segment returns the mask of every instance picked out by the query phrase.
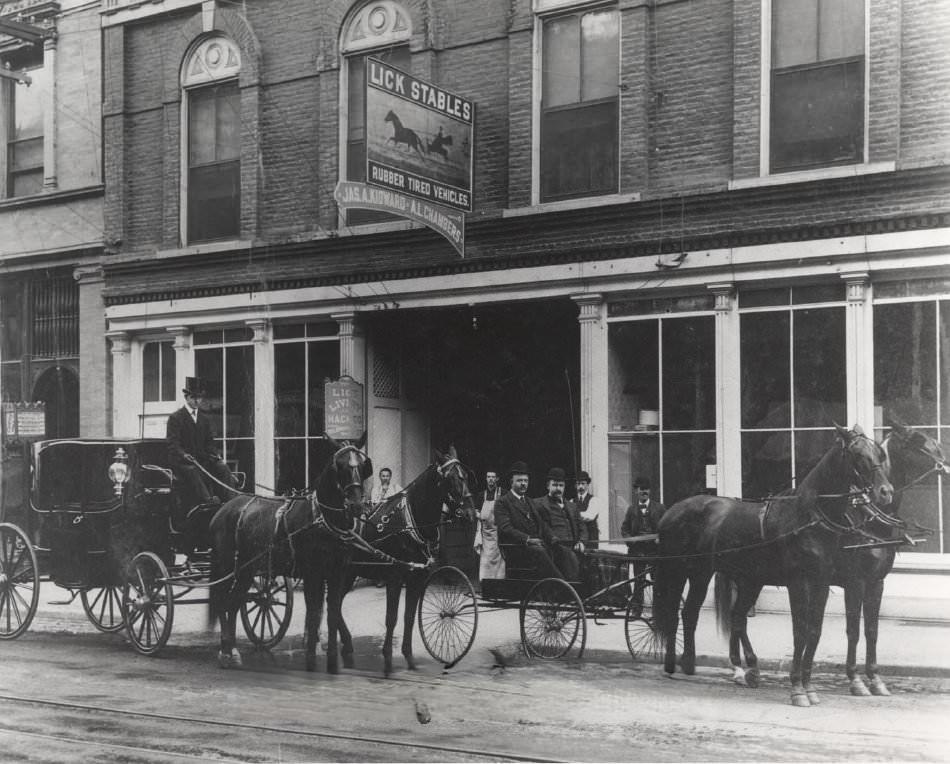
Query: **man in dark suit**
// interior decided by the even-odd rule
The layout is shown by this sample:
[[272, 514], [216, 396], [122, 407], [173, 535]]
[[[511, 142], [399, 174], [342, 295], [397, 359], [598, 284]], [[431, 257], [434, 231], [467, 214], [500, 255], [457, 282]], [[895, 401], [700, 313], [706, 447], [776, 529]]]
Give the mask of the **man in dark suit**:
[[547, 476], [547, 495], [535, 501], [535, 505], [542, 520], [551, 530], [551, 538], [549, 542], [549, 552], [555, 564], [567, 581], [578, 581], [580, 574], [580, 561], [578, 554], [583, 552], [586, 538], [586, 529], [573, 502], [564, 499], [566, 479], [564, 470], [553, 466]]
[[[653, 501], [651, 497], [651, 483], [647, 477], [638, 477], [634, 483], [634, 504], [628, 508], [621, 526], [621, 535], [626, 538], [657, 533], [659, 521], [666, 509], [661, 503]], [[650, 562], [644, 560], [633, 561], [635, 581], [633, 591], [633, 597], [637, 611], [642, 610], [646, 572]], [[627, 543], [629, 555], [639, 557], [647, 557], [657, 555], [657, 542], [653, 539]]]
[[563, 577], [547, 552], [546, 546], [552, 546], [554, 540], [550, 528], [544, 523], [532, 501], [526, 494], [529, 480], [529, 471], [525, 462], [514, 462], [511, 468], [511, 489], [495, 501], [494, 510], [500, 545], [506, 554], [510, 554], [508, 568], [516, 568], [522, 559], [533, 568], [531, 578]]
[[[233, 495], [227, 488], [234, 488], [236, 484], [230, 471], [215, 448], [212, 424], [208, 416], [200, 411], [200, 402], [206, 392], [200, 379], [188, 377], [183, 392], [186, 404], [170, 415], [167, 423], [166, 436], [172, 471], [193, 500], [205, 504], [217, 504]], [[210, 473], [218, 483], [208, 477], [205, 472]]]

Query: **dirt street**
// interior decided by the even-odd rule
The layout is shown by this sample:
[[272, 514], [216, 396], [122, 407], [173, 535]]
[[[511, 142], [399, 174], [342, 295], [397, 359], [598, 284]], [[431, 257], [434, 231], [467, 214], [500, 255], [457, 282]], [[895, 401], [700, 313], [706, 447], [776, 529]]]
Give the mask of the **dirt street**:
[[357, 638], [357, 668], [334, 677], [304, 671], [298, 636], [273, 654], [246, 652], [244, 669], [226, 671], [215, 666], [214, 634], [206, 644], [170, 645], [156, 658], [134, 654], [122, 635], [31, 632], [14, 642], [0, 643], [0, 748], [3, 761], [118, 761], [143, 762], [206, 759], [237, 761], [472, 761], [518, 758], [566, 761], [796, 761], [946, 760], [950, 755], [950, 679], [891, 678], [892, 698], [852, 698], [838, 676], [819, 676], [823, 705], [805, 710], [788, 706], [786, 676], [767, 672], [762, 688], [754, 691], [732, 685], [725, 670], [702, 668], [695, 677], [667, 679], [658, 666], [598, 658], [580, 663], [529, 662], [518, 656], [515, 643], [500, 646], [512, 665], [493, 669], [494, 656], [482, 648], [448, 673], [424, 654], [419, 656], [420, 672], [407, 672], [397, 657], [397, 674], [389, 681], [380, 677], [379, 638]]

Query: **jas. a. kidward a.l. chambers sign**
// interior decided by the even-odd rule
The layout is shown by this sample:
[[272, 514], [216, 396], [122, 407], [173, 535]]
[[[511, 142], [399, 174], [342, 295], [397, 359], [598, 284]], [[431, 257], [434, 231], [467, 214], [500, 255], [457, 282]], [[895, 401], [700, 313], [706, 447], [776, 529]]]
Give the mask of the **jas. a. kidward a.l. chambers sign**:
[[416, 78], [377, 59], [369, 58], [366, 65], [366, 178], [368, 183], [459, 210], [472, 212], [472, 189], [475, 104], [468, 99]]

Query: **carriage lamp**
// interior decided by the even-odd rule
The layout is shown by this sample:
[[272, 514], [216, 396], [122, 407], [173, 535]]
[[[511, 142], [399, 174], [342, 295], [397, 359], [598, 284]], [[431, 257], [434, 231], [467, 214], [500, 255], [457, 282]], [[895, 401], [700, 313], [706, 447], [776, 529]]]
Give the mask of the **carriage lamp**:
[[113, 461], [108, 470], [108, 475], [113, 484], [115, 495], [121, 496], [123, 491], [123, 486], [129, 481], [130, 475], [128, 464], [128, 457], [125, 451], [122, 447], [118, 447], [113, 457]]

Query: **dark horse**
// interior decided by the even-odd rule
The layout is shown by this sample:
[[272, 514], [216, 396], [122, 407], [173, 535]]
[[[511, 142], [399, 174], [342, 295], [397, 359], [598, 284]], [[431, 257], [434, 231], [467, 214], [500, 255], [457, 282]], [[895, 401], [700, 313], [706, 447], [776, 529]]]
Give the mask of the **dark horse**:
[[306, 665], [308, 672], [316, 669], [316, 652], [324, 585], [327, 589], [328, 617], [327, 672], [338, 673], [337, 637], [342, 620], [341, 609], [344, 591], [344, 575], [351, 548], [346, 542], [363, 501], [363, 483], [372, 473], [372, 463], [357, 446], [331, 442], [337, 450], [318, 478], [314, 491], [308, 496], [286, 498], [254, 496], [239, 496], [222, 505], [212, 520], [210, 530], [212, 541], [212, 606], [220, 621], [221, 633], [220, 664], [224, 667], [241, 666], [241, 657], [235, 646], [236, 617], [256, 573], [265, 572], [272, 576], [285, 575], [303, 579], [306, 605]]
[[[675, 642], [680, 598], [687, 580], [690, 585], [683, 611], [684, 652], [680, 663], [686, 674], [695, 672], [695, 628], [712, 573], [723, 570], [740, 583], [740, 592], [758, 592], [764, 584], [787, 585], [793, 623], [794, 653], [790, 672], [792, 705], [807, 706], [819, 701], [810, 681], [814, 655], [819, 641], [826, 602], [833, 573], [833, 559], [839, 545], [845, 516], [853, 502], [853, 484], [874, 503], [889, 505], [894, 492], [885, 472], [886, 455], [881, 446], [865, 436], [857, 424], [851, 431], [836, 425], [836, 443], [801, 481], [793, 493], [761, 503], [708, 495], [688, 497], [669, 508], [658, 525], [659, 545], [655, 602], [658, 624], [665, 640], [665, 671], [672, 675], [676, 669]], [[756, 598], [736, 604], [745, 614]]]
[[[348, 572], [345, 591], [349, 590], [357, 576], [384, 581], [387, 589], [386, 635], [382, 650], [386, 677], [393, 673], [392, 646], [402, 588], [406, 588], [401, 650], [409, 669], [416, 670], [412, 647], [412, 638], [416, 612], [426, 579], [437, 557], [440, 525], [443, 520], [474, 519], [473, 503], [468, 483], [469, 473], [459, 460], [453, 446], [446, 455], [436, 450], [436, 461], [428, 467], [403, 490], [374, 507], [366, 507], [359, 523], [359, 534], [366, 546], [354, 552]], [[341, 621], [341, 646], [344, 656], [352, 651], [351, 634]]]
[[451, 135], [444, 135], [440, 127], [439, 131], [432, 141], [427, 141], [426, 148], [428, 154], [436, 153], [441, 154], [446, 162], [448, 159], [448, 150], [444, 147], [453, 145], [453, 139]]
[[408, 150], [414, 150], [422, 157], [423, 143], [416, 132], [409, 128], [403, 126], [398, 116], [390, 109], [384, 118], [384, 122], [392, 122], [394, 133], [386, 142], [393, 142], [396, 147], [400, 144], [405, 143]]
[[[903, 526], [898, 517], [902, 490], [933, 472], [944, 469], [944, 457], [940, 446], [932, 437], [896, 424], [882, 443], [887, 459], [888, 476], [895, 488], [894, 498], [887, 514], [869, 515], [869, 521], [843, 537], [842, 542], [834, 551], [832, 583], [844, 588], [848, 645], [847, 674], [851, 682], [851, 693], [860, 696], [889, 694], [883, 680], [877, 675], [876, 652], [879, 616], [884, 579], [893, 566], [897, 546], [904, 541], [902, 537], [890, 540]], [[758, 582], [742, 578], [737, 583], [728, 573], [720, 572], [716, 577], [715, 598], [720, 627], [728, 630], [733, 679], [738, 683], [756, 687], [759, 681], [757, 659], [747, 633], [748, 609], [741, 609], [750, 599], [754, 604], [763, 586]], [[863, 608], [865, 618], [866, 670], [871, 689], [856, 674], [856, 652]], [[740, 656], [740, 645], [748, 670], [744, 672]], [[733, 583], [741, 584], [733, 602]], [[752, 588], [748, 591], [742, 590], [746, 583]], [[852, 543], [859, 548], [846, 548]]]

